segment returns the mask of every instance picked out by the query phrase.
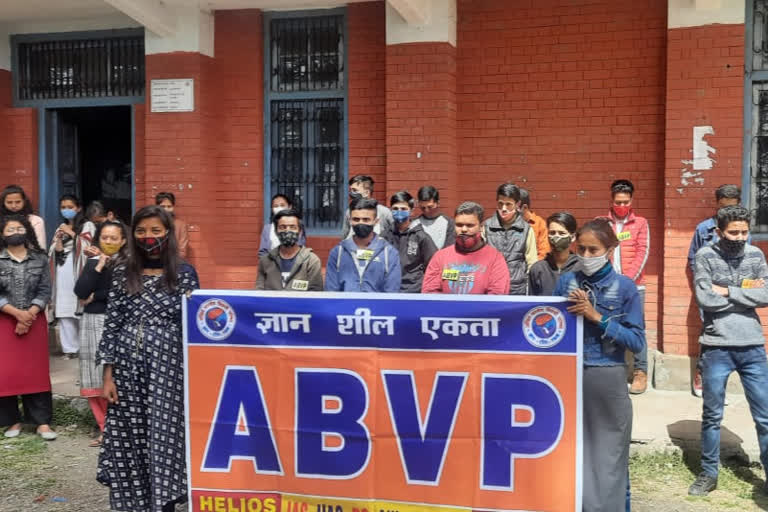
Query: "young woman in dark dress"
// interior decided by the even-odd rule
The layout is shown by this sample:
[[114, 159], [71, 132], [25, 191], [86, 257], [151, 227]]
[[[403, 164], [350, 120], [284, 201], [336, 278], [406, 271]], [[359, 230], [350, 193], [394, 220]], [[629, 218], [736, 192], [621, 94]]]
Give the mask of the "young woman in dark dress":
[[96, 360], [104, 365], [103, 394], [109, 404], [96, 479], [110, 488], [110, 504], [114, 511], [137, 512], [173, 512], [175, 504], [186, 500], [187, 487], [185, 457], [184, 383], [181, 310], [183, 297], [199, 287], [196, 270], [179, 258], [172, 218], [159, 206], [147, 206], [138, 211], [133, 218], [127, 262], [115, 268], [108, 297], [104, 331]]

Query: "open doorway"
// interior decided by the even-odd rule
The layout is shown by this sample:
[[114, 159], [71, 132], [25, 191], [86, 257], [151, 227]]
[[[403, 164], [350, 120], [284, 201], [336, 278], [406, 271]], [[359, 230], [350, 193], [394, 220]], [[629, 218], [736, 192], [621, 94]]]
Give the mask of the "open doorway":
[[130, 106], [109, 107], [65, 108], [56, 110], [55, 151], [53, 156], [58, 173], [58, 196], [69, 193], [78, 196], [85, 206], [98, 199], [118, 217], [128, 223], [132, 214], [132, 131], [131, 115], [132, 111]]

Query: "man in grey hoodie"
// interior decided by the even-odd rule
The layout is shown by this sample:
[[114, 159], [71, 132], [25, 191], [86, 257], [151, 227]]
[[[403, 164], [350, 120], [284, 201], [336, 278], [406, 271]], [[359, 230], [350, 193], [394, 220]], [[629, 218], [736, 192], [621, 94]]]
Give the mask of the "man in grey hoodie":
[[721, 422], [723, 415], [726, 383], [731, 373], [735, 371], [739, 374], [756, 427], [763, 467], [768, 470], [768, 365], [764, 346], [765, 341], [756, 308], [768, 306], [768, 266], [761, 250], [748, 244], [750, 214], [743, 206], [728, 206], [718, 210], [716, 217], [719, 241], [701, 248], [695, 255], [694, 279], [696, 300], [703, 314], [703, 332], [700, 338], [703, 389], [702, 440], [701, 472], [689, 489], [689, 495], [704, 496], [717, 487]]

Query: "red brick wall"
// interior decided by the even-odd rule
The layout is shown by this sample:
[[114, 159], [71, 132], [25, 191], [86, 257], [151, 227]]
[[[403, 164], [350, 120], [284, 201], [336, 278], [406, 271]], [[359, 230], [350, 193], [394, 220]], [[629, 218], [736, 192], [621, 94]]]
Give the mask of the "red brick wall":
[[0, 185], [4, 185], [12, 182], [12, 177], [10, 163], [11, 159], [9, 145], [10, 140], [9, 135], [11, 129], [7, 111], [11, 103], [11, 75], [10, 71], [4, 70], [0, 70]]
[[[688, 249], [694, 228], [700, 221], [713, 214], [715, 208], [714, 189], [724, 183], [741, 184], [741, 171], [743, 135], [743, 103], [744, 25], [712, 25], [703, 27], [672, 29], [668, 31], [666, 109], [665, 195], [664, 200], [666, 216], [664, 257], [664, 352], [675, 354], [697, 354], [700, 323], [697, 309], [693, 301], [686, 267]], [[682, 172], [694, 172], [691, 165], [681, 162], [692, 159], [693, 126], [712, 126], [715, 133], [704, 140], [718, 152], [713, 156], [716, 162], [711, 170], [701, 171], [701, 183], [690, 177], [688, 186], [682, 183]]]
[[647, 267], [647, 323], [649, 343], [655, 345], [657, 337], [657, 289], [661, 265], [663, 168], [666, 2], [661, 0], [639, 3], [632, 0], [603, 1], [590, 3], [553, 0], [510, 2], [503, 0], [459, 0], [457, 65], [458, 139], [461, 199], [476, 199], [492, 210], [497, 186], [508, 179], [532, 190], [532, 208], [542, 216], [565, 208], [573, 212], [581, 222], [607, 212], [610, 198], [608, 188], [612, 179], [629, 178], [637, 187], [635, 203], [637, 213], [650, 219], [652, 255]]
[[[145, 165], [144, 204], [153, 204], [154, 194], [165, 189], [175, 193], [177, 200], [177, 214], [190, 224], [190, 260], [197, 267], [203, 286], [215, 286], [216, 267], [212, 252], [216, 244], [215, 202], [212, 198], [210, 191], [215, 189], [215, 170], [210, 168], [208, 125], [210, 116], [210, 93], [207, 86], [210, 72], [210, 58], [196, 53], [173, 53], [169, 54], [147, 55], [146, 60], [147, 91], [151, 79], [174, 78], [191, 78], [195, 80], [195, 111], [182, 113], [151, 113], [147, 107], [144, 112], [144, 161]], [[141, 199], [137, 196], [137, 207], [142, 205]]]
[[263, 60], [263, 21], [261, 12], [256, 10], [217, 12], [215, 20], [215, 80], [210, 84], [219, 99], [220, 131], [215, 135], [217, 184], [215, 190], [220, 247], [216, 251], [216, 263], [223, 267], [217, 278], [217, 286], [230, 288], [251, 287], [255, 283], [257, 256], [265, 206], [264, 199]]
[[38, 205], [38, 173], [37, 110], [28, 108], [12, 108], [11, 75], [8, 71], [0, 70], [0, 188], [12, 183], [22, 186], [30, 197], [36, 209]]
[[386, 202], [388, 197], [387, 193], [388, 165], [386, 152], [385, 95], [386, 67], [386, 39], [385, 2], [349, 4], [347, 8], [348, 44], [348, 61], [349, 73], [348, 80], [349, 138], [349, 175], [366, 174], [374, 178], [376, 185], [373, 196], [379, 201]]
[[407, 188], [414, 197], [419, 187], [427, 183], [435, 186], [441, 191], [441, 201], [445, 204], [454, 204], [457, 198], [456, 101], [456, 48], [448, 43], [413, 43], [387, 46], [386, 93], [386, 119], [387, 183], [388, 195]]

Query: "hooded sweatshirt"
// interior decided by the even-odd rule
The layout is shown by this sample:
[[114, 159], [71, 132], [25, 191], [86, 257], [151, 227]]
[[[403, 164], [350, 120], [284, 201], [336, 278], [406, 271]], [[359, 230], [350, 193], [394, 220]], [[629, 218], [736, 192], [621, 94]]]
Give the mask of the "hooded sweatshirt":
[[402, 278], [400, 291], [406, 293], [420, 293], [424, 273], [429, 262], [437, 250], [431, 237], [426, 233], [421, 225], [411, 225], [405, 232], [401, 232], [396, 228], [382, 235], [399, 253], [402, 272]]
[[401, 269], [398, 251], [376, 234], [365, 249], [360, 249], [352, 238], [344, 240], [335, 247], [329, 254], [326, 271], [325, 291], [348, 292], [368, 292], [395, 293], [399, 291], [401, 284]]
[[532, 265], [529, 272], [528, 291], [528, 295], [541, 296], [551, 296], [561, 275], [567, 272], [573, 272], [581, 270], [580, 258], [571, 252], [562, 270], [558, 268], [551, 253], [548, 253], [545, 259]]
[[[703, 314], [703, 333], [700, 338], [700, 344], [712, 346], [740, 346], [763, 345], [765, 341], [756, 308], [768, 306], [768, 290], [765, 285], [759, 286], [758, 280], [763, 280], [768, 283], [768, 268], [762, 251], [754, 246], [747, 244], [742, 254], [735, 256], [727, 255], [717, 243], [702, 247], [696, 254], [694, 274], [695, 292], [696, 300]], [[728, 297], [723, 297], [712, 290], [712, 284], [728, 288]]]

